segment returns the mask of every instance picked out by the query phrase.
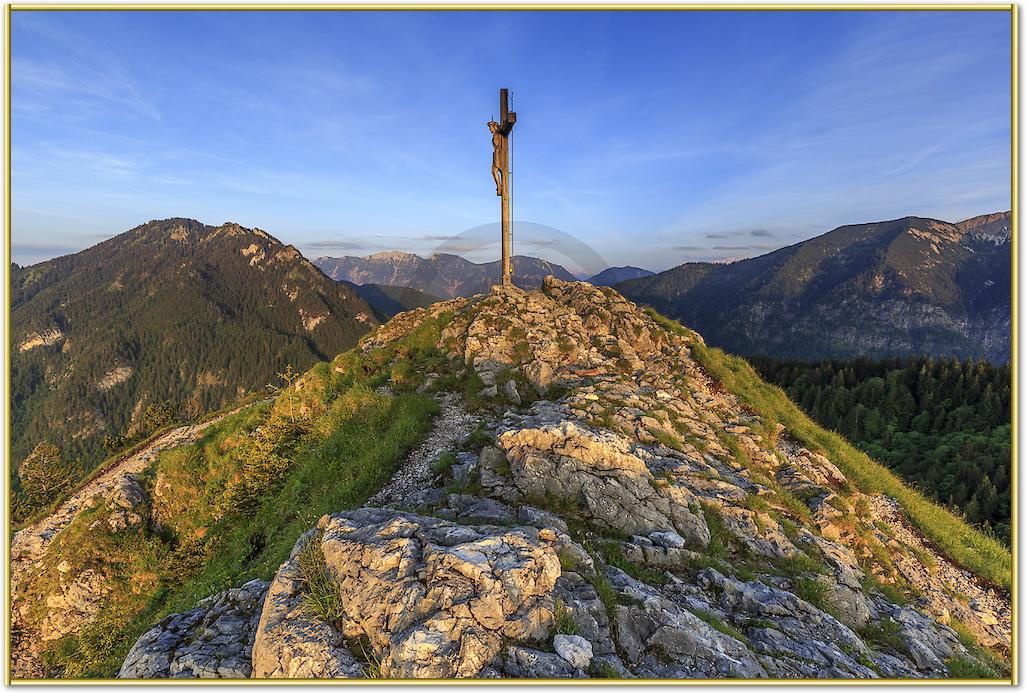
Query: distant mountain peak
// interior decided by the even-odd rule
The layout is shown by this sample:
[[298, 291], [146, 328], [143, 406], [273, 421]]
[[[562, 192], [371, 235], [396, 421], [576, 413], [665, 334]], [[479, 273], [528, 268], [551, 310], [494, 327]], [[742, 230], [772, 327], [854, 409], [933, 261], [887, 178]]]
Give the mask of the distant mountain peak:
[[588, 281], [593, 284], [599, 286], [611, 286], [620, 282], [624, 281], [653, 275], [654, 273], [648, 270], [631, 266], [621, 266], [619, 267], [610, 267], [591, 277]]
[[406, 260], [414, 258], [424, 259], [415, 254], [397, 250], [387, 250], [374, 253], [365, 257], [369, 259], [384, 261], [397, 261]]
[[[499, 281], [499, 262], [476, 263], [453, 253], [435, 253], [426, 258], [413, 254], [395, 250], [376, 253], [365, 257], [319, 257], [313, 263], [331, 278], [357, 285], [380, 285], [412, 288], [429, 295], [447, 298], [485, 293]], [[512, 258], [514, 269], [514, 283], [523, 288], [537, 288], [547, 274], [565, 280], [575, 280], [574, 276], [560, 265], [529, 256], [516, 255]]]

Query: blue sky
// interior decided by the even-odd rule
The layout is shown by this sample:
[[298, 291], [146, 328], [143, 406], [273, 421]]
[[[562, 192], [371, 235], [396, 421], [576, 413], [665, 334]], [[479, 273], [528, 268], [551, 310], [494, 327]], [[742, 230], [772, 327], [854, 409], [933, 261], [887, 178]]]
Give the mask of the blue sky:
[[[522, 234], [516, 251], [562, 261], [544, 230], [548, 226], [583, 241], [611, 264], [663, 269], [690, 260], [758, 255], [842, 225], [919, 214], [953, 221], [1010, 207], [1010, 16], [1008, 12], [684, 12], [411, 13], [391, 12], [14, 12], [12, 16], [12, 259], [23, 264], [82, 249], [150, 219], [184, 216], [215, 224], [228, 220], [265, 229], [309, 256], [363, 254], [394, 248], [427, 254], [452, 236], [498, 219], [486, 122], [497, 110], [497, 89], [511, 86], [519, 118], [514, 141], [515, 215], [542, 232]], [[468, 255], [490, 260], [494, 246]]]

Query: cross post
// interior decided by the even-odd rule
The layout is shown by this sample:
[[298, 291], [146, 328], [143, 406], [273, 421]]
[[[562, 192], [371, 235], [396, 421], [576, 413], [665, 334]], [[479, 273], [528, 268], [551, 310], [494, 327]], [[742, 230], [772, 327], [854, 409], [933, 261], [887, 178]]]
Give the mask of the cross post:
[[489, 122], [489, 128], [493, 134], [493, 155], [492, 172], [496, 185], [496, 194], [501, 197], [502, 258], [501, 267], [501, 283], [505, 286], [512, 285], [511, 239], [512, 221], [510, 171], [510, 151], [509, 140], [513, 126], [516, 122], [516, 113], [508, 110], [508, 89], [502, 88], [500, 92], [500, 120]]

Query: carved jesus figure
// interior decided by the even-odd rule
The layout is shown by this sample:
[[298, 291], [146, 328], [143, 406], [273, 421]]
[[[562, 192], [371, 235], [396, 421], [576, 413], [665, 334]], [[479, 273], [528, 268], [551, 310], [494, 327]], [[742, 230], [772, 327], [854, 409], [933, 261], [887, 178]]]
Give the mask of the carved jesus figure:
[[505, 168], [503, 157], [503, 136], [500, 130], [499, 122], [494, 121], [490, 121], [487, 126], [492, 133], [493, 153], [493, 157], [491, 170], [496, 186], [497, 196], [502, 196], [502, 179]]

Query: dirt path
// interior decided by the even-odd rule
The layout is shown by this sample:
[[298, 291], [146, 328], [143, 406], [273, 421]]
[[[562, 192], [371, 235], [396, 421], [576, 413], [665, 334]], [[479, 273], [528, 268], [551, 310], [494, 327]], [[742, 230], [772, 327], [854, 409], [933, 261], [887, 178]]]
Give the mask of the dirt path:
[[431, 487], [436, 475], [432, 465], [442, 452], [455, 449], [465, 438], [471, 434], [482, 420], [480, 416], [474, 415], [466, 411], [458, 397], [451, 394], [444, 394], [436, 398], [441, 408], [434, 420], [432, 429], [421, 443], [411, 451], [389, 481], [367, 502], [366, 506], [400, 506], [408, 504], [410, 497]]

